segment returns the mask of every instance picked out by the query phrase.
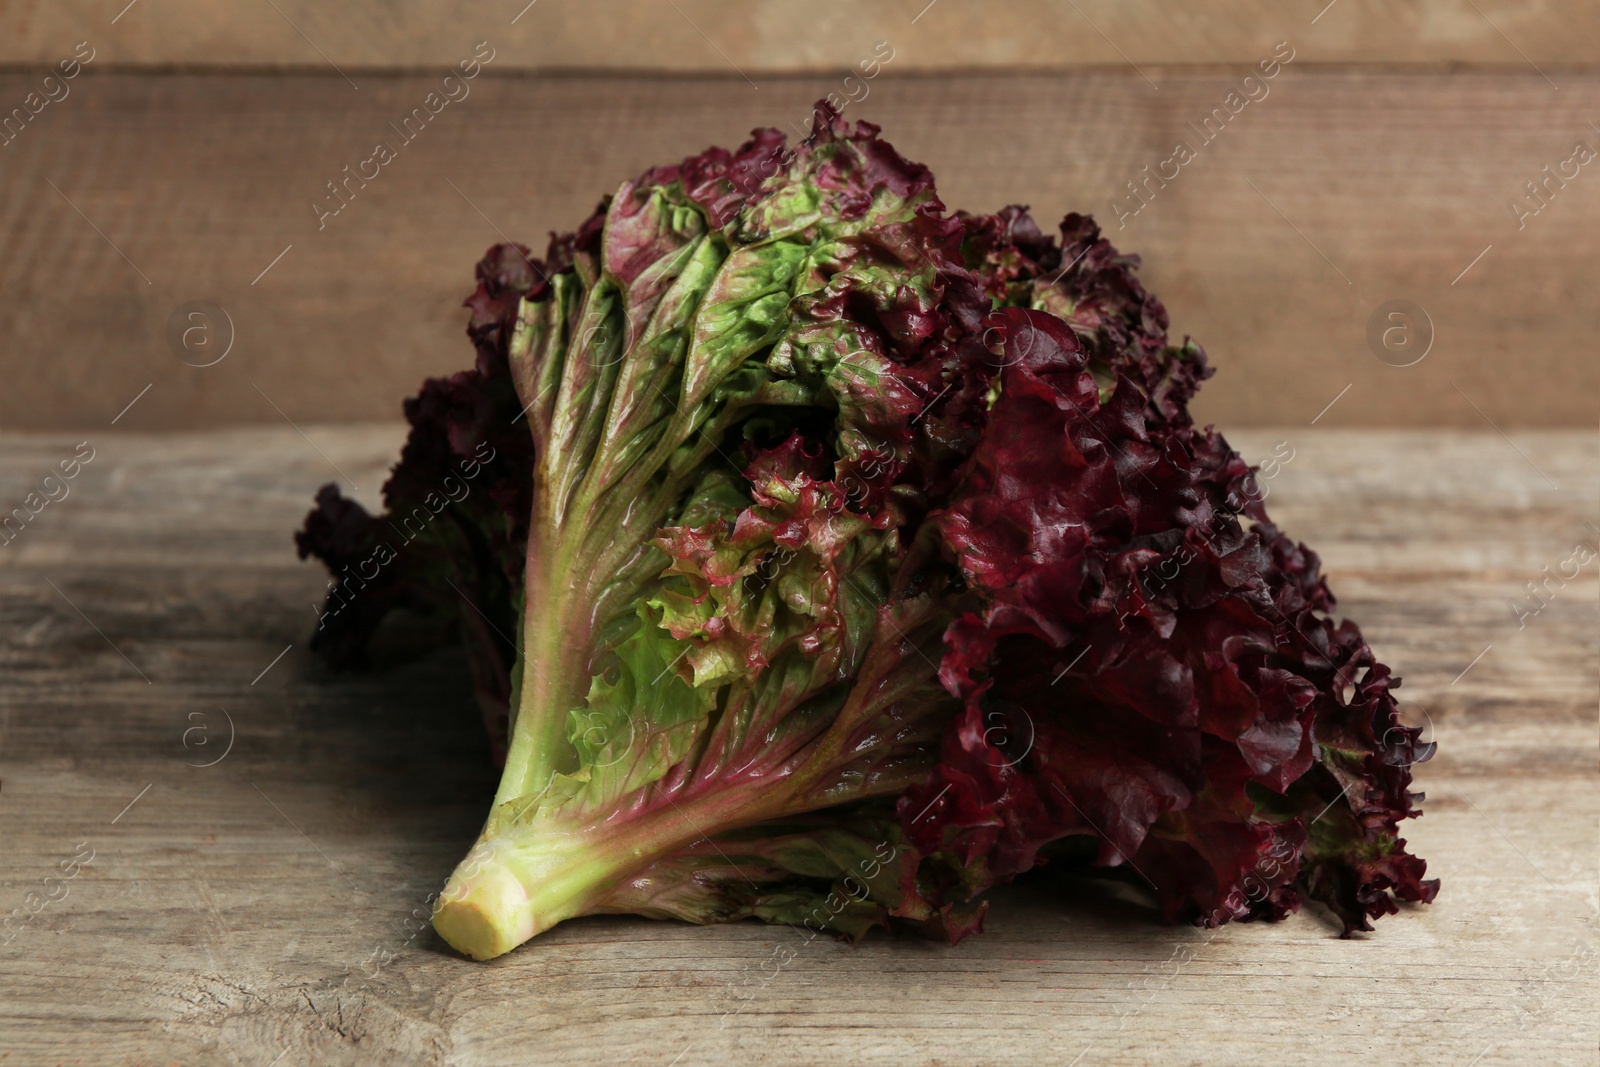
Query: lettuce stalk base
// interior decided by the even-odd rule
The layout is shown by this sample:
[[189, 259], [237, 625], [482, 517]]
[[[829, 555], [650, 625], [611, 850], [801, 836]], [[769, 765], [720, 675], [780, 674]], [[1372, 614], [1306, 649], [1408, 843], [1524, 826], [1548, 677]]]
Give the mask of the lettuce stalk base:
[[[600, 835], [584, 827], [555, 828], [535, 822], [513, 822], [486, 830], [447, 882], [433, 911], [434, 928], [448, 944], [474, 959], [487, 960], [503, 954], [562, 921], [591, 912], [631, 873], [655, 858], [675, 852], [701, 836], [690, 813], [680, 808]], [[711, 822], [725, 821], [709, 803], [694, 813]]]

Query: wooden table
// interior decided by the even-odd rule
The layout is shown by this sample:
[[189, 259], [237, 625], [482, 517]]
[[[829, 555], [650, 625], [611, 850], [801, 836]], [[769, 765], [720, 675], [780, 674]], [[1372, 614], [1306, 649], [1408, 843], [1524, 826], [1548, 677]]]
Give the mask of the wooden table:
[[1457, 1065], [1594, 1063], [1600, 1034], [1597, 928], [1597, 562], [1591, 562], [1521, 629], [1507, 601], [1583, 544], [1597, 546], [1596, 437], [1577, 433], [1382, 433], [1296, 429], [1235, 435], [1249, 460], [1288, 439], [1296, 456], [1269, 484], [1273, 515], [1323, 554], [1342, 605], [1406, 682], [1401, 698], [1411, 720], [1430, 723], [1441, 753], [1419, 772], [1428, 812], [1406, 835], [1444, 883], [1438, 902], [1381, 921], [1374, 935], [1342, 942], [1321, 913], [1212, 932], [1157, 924], [1145, 903], [1097, 884], [1041, 876], [996, 894], [986, 933], [957, 947], [883, 938], [852, 946], [817, 940], [774, 977], [759, 968], [787, 933], [752, 923], [712, 929], [615, 917], [571, 922], [489, 965], [460, 959], [430, 933], [406, 929], [472, 839], [494, 786], [460, 654], [428, 650], [426, 624], [395, 627], [374, 673], [335, 676], [307, 654], [320, 571], [295, 559], [290, 538], [318, 485], [344, 471], [370, 503], [401, 439], [397, 427], [307, 427], [160, 437], [106, 433], [0, 437], [0, 502], [8, 509], [87, 436], [95, 458], [0, 554], [0, 915], [19, 908], [0, 941], [0, 1065], [208, 1063], [245, 1065], [573, 1063], [1130, 1064], [1383, 1062]]

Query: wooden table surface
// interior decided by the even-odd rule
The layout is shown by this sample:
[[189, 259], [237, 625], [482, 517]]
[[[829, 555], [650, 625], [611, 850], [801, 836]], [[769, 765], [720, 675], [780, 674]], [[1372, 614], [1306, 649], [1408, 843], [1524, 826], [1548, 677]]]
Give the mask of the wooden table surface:
[[1379, 433], [1299, 428], [1232, 435], [1252, 461], [1287, 439], [1296, 455], [1268, 484], [1274, 517], [1322, 553], [1342, 604], [1405, 682], [1401, 705], [1441, 746], [1418, 776], [1429, 800], [1406, 836], [1444, 883], [1437, 903], [1379, 921], [1376, 933], [1344, 942], [1322, 913], [1210, 931], [1159, 925], [1145, 902], [1100, 884], [1040, 876], [997, 893], [986, 933], [957, 947], [881, 937], [853, 947], [819, 939], [776, 975], [760, 966], [790, 933], [751, 923], [711, 929], [617, 917], [572, 921], [488, 965], [470, 962], [407, 926], [472, 840], [494, 786], [460, 654], [427, 650], [425, 623], [395, 627], [372, 674], [334, 676], [307, 653], [320, 570], [295, 559], [290, 538], [319, 483], [344, 474], [371, 503], [401, 439], [397, 426], [284, 428], [173, 436], [98, 432], [0, 437], [0, 505], [9, 510], [85, 437], [95, 457], [0, 555], [0, 917], [0, 1065], [209, 1063], [277, 1067], [305, 1064], [1073, 1064], [1594, 1063], [1600, 1039], [1600, 939], [1597, 935], [1597, 562], [1590, 562], [1520, 627], [1508, 601], [1597, 538], [1596, 436], [1585, 433]]

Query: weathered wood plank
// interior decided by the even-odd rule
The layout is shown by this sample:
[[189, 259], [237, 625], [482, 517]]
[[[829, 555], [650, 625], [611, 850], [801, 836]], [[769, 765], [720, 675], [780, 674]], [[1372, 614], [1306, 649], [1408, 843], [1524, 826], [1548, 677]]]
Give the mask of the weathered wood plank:
[[[829, 77], [767, 79], [758, 93], [736, 78], [478, 77], [468, 98], [450, 106], [321, 229], [311, 205], [399, 119], [437, 87], [435, 76], [366, 76], [355, 93], [336, 75], [108, 75], [89, 68], [6, 148], [0, 175], [0, 337], [0, 427], [103, 427], [150, 384], [118, 426], [157, 431], [236, 423], [391, 418], [422, 377], [469, 365], [461, 305], [484, 247], [508, 234], [541, 248], [547, 230], [571, 228], [619, 180], [712, 142], [734, 143], [758, 123], [801, 129]], [[1580, 139], [1600, 147], [1590, 122], [1600, 75], [1569, 73], [1560, 93], [1532, 73], [1397, 74], [1317, 69], [1293, 63], [1164, 189], [1152, 184], [1139, 214], [1125, 184], [1161, 162], [1240, 81], [1237, 70], [1168, 72], [1158, 93], [1131, 71], [1016, 77], [883, 78], [846, 115], [879, 121], [902, 151], [934, 168], [947, 204], [980, 211], [1030, 201], [1047, 226], [1069, 209], [1094, 211], [1120, 246], [1146, 256], [1145, 279], [1171, 309], [1175, 333], [1201, 339], [1220, 371], [1199, 398], [1200, 416], [1229, 425], [1321, 425], [1594, 426], [1600, 393], [1600, 361], [1580, 357], [1600, 334], [1600, 261], [1577, 235], [1600, 232], [1600, 182], [1586, 165], [1520, 231], [1507, 202]], [[1437, 340], [1421, 364], [1397, 369], [1369, 351], [1368, 322], [1381, 304], [1411, 298], [1428, 311]], [[178, 361], [166, 337], [177, 307], [191, 300], [213, 300], [231, 316], [236, 341], [224, 361], [202, 369]], [[34, 75], [0, 75], [0, 99], [21, 99]]]
[[62, 46], [88, 37], [111, 63], [160, 65], [238, 65], [340, 68], [450, 67], [476, 40], [491, 40], [504, 57], [495, 61], [519, 69], [615, 69], [706, 73], [850, 70], [882, 39], [894, 43], [897, 64], [912, 70], [1041, 69], [1138, 64], [1252, 63], [1281, 39], [1305, 39], [1317, 61], [1552, 66], [1592, 63], [1600, 47], [1600, 13], [1576, 3], [1520, 4], [1507, 0], [1404, 6], [1366, 0], [1299, 0], [1291, 4], [1236, 0], [1199, 9], [1171, 0], [1023, 0], [1003, 6], [915, 0], [866, 5], [835, 0], [793, 5], [747, 5], [728, 0], [677, 0], [675, 7], [643, 0], [598, 0], [576, 3], [487, 0], [321, 4], [308, 0], [282, 0], [272, 5], [175, 0], [124, 7], [128, 0], [17, 0], [6, 7], [10, 32], [0, 42], [0, 62], [54, 63]]
[[[1322, 552], [1335, 592], [1407, 684], [1400, 694], [1414, 721], [1431, 721], [1441, 754], [1419, 770], [1428, 813], [1406, 835], [1445, 882], [1438, 902], [1386, 920], [1367, 938], [1341, 942], [1318, 914], [1212, 932], [1157, 925], [1139, 898], [1116, 885], [1040, 875], [999, 893], [986, 933], [956, 948], [912, 941], [812, 942], [772, 978], [762, 965], [795, 935], [751, 923], [711, 929], [614, 917], [570, 922], [492, 964], [471, 964], [401, 925], [442, 881], [477, 828], [494, 786], [459, 656], [425, 650], [422, 623], [389, 633], [382, 671], [333, 677], [303, 653], [318, 572], [294, 559], [288, 536], [318, 485], [343, 469], [370, 503], [401, 435], [390, 425], [237, 430], [180, 437], [94, 431], [95, 457], [0, 558], [0, 914], [20, 905], [84, 841], [95, 858], [0, 951], [0, 1062], [292, 1064], [708, 1063], [1041, 1064], [1329, 1063], [1379, 1055], [1421, 1063], [1592, 1064], [1598, 1038], [1596, 707], [1600, 699], [1600, 587], [1593, 562], [1522, 630], [1504, 602], [1579, 539], [1595, 542], [1594, 433], [1514, 433], [1554, 489], [1499, 435], [1288, 428], [1231, 434], [1247, 458], [1291, 441], [1295, 457], [1266, 483], [1275, 520]], [[0, 501], [16, 498], [83, 438], [78, 435], [0, 435]], [[374, 952], [395, 956], [372, 974]]]

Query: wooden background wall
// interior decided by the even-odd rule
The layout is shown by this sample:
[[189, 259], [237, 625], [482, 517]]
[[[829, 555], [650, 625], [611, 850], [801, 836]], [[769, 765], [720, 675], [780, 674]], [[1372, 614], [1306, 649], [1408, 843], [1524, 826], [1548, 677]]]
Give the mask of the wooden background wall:
[[[117, 426], [153, 430], [255, 422], [391, 419], [421, 378], [469, 364], [461, 303], [482, 249], [506, 235], [542, 248], [547, 230], [569, 228], [624, 177], [714, 143], [734, 144], [754, 125], [804, 129], [813, 99], [841, 89], [846, 71], [887, 48], [893, 56], [845, 115], [878, 122], [901, 151], [932, 166], [947, 205], [981, 211], [1024, 201], [1047, 226], [1069, 209], [1094, 212], [1119, 246], [1145, 255], [1145, 279], [1170, 307], [1175, 331], [1203, 341], [1220, 372], [1201, 395], [1200, 414], [1225, 426], [1308, 423], [1337, 398], [1318, 425], [1594, 426], [1600, 413], [1600, 159], [1581, 168], [1520, 226], [1508, 203], [1584, 143], [1600, 150], [1600, 8], [1591, 3], [1450, 0], [1402, 5], [1355, 0], [1181, 4], [1173, 0], [733, 4], [732, 0], [565, 0], [213, 3], [193, 0], [0, 3], [0, 117], [47, 89], [61, 97], [8, 130], [0, 159], [0, 429], [104, 426], [138, 396]], [[353, 167], [481, 41], [494, 53], [481, 75], [321, 230], [311, 205], [347, 164]], [[1295, 60], [1120, 231], [1111, 201], [1129, 203], [1125, 182], [1164, 158], [1282, 40]], [[1378, 360], [1366, 339], [1374, 309], [1401, 297], [1425, 308], [1434, 338], [1425, 360], [1401, 369]], [[193, 300], [225, 308], [234, 338], [225, 360], [204, 369], [179, 361], [166, 338], [175, 309]], [[45, 74], [76, 52], [94, 57], [71, 82], [46, 84]]]

